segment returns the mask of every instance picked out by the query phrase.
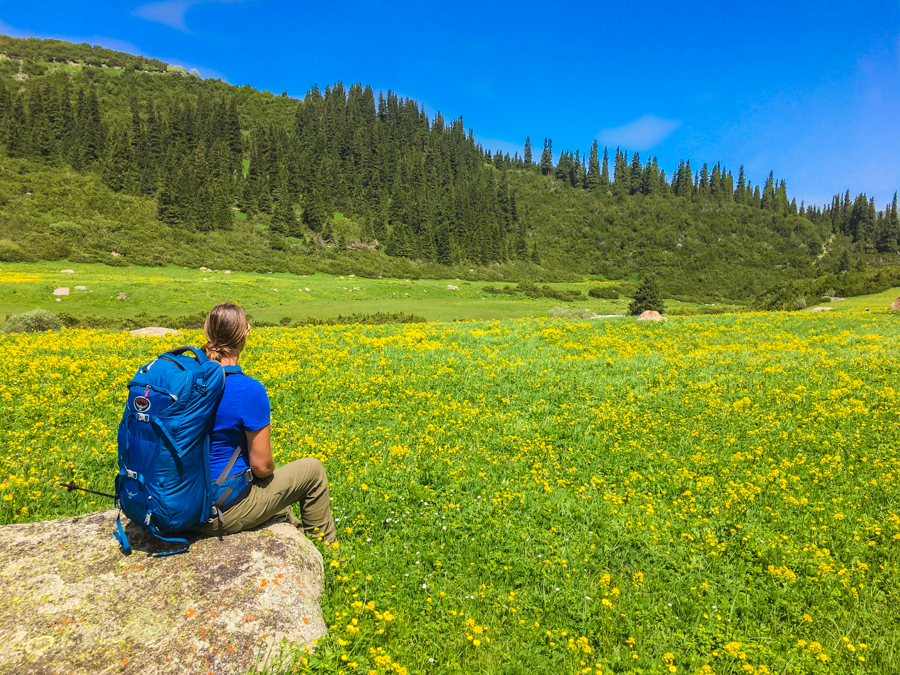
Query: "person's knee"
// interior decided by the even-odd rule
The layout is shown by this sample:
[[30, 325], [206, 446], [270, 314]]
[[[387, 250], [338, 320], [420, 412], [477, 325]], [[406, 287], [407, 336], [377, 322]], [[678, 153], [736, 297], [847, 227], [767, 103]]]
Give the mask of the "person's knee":
[[302, 460], [305, 464], [305, 467], [309, 474], [319, 480], [327, 481], [327, 477], [325, 468], [321, 461], [313, 457], [309, 457]]

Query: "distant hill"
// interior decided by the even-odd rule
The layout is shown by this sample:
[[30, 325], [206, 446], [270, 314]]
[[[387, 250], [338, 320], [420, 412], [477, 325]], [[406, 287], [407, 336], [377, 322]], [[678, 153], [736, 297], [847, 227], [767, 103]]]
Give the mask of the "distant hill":
[[59, 259], [101, 261], [113, 264], [214, 266], [253, 270], [328, 271], [405, 276], [454, 277], [471, 269], [484, 278], [564, 279], [589, 273], [615, 279], [655, 271], [668, 295], [746, 300], [761, 297], [775, 286], [896, 261], [900, 235], [896, 201], [880, 212], [866, 196], [843, 195], [822, 209], [798, 206], [772, 174], [762, 186], [753, 186], [742, 174], [717, 164], [694, 166], [684, 160], [668, 177], [655, 159], [593, 146], [587, 153], [564, 152], [554, 165], [551, 141], [545, 139], [540, 157], [533, 158], [529, 140], [513, 158], [481, 147], [460, 119], [429, 118], [417, 102], [359, 85], [312, 88], [302, 101], [199, 77], [153, 59], [54, 40], [0, 38], [0, 260]]

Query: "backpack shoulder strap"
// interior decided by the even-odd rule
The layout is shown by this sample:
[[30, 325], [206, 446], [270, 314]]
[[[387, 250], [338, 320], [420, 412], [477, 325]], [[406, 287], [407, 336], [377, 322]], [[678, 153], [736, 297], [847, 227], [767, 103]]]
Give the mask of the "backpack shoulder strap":
[[[230, 472], [244, 448], [240, 443], [235, 449], [227, 464], [215, 482], [220, 487], [223, 485]], [[234, 491], [230, 487], [225, 489], [213, 505], [214, 514], [222, 521], [220, 508], [231, 494]], [[243, 374], [241, 367], [237, 365], [232, 366], [224, 366], [223, 369], [226, 376], [237, 374]]]

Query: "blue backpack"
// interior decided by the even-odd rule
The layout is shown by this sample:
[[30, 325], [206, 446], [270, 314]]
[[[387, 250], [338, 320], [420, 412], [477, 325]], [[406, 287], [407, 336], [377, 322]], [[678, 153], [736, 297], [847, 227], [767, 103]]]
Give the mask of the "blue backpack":
[[[134, 523], [147, 529], [160, 540], [184, 544], [181, 550], [158, 553], [162, 556], [186, 552], [190, 545], [187, 539], [161, 535], [193, 530], [221, 515], [219, 508], [232, 490], [228, 490], [213, 504], [210, 470], [210, 436], [224, 389], [225, 372], [220, 364], [211, 360], [198, 348], [187, 346], [168, 351], [140, 368], [128, 386], [128, 398], [118, 432], [118, 473], [115, 480], [115, 495], [118, 508]], [[126, 554], [131, 554], [131, 549], [119, 516], [114, 535]], [[221, 485], [241, 451], [238, 447], [217, 483]], [[192, 352], [196, 358], [189, 356], [185, 352]]]

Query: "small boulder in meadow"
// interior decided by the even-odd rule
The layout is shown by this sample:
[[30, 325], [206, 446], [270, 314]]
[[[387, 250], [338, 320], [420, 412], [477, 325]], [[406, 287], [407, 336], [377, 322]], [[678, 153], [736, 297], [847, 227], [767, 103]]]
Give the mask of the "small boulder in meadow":
[[60, 273], [69, 274], [73, 274], [75, 273], [74, 270], [68, 269], [63, 269], [65, 270], [60, 270]]
[[57, 287], [53, 292], [53, 296], [68, 296], [70, 293], [70, 287]]
[[119, 292], [116, 298], [118, 300], [127, 300], [128, 298], [127, 294], [123, 292]]
[[898, 297], [898, 298], [894, 300], [888, 308], [889, 310], [894, 311], [900, 311], [900, 297]]
[[640, 314], [637, 318], [637, 320], [642, 321], [653, 321], [657, 322], [665, 320], [658, 311], [652, 310], [646, 310]]
[[147, 336], [152, 337], [165, 336], [170, 334], [173, 335], [181, 335], [181, 332], [175, 329], [164, 327], [154, 326], [150, 326], [129, 331], [130, 335], [136, 337]]

